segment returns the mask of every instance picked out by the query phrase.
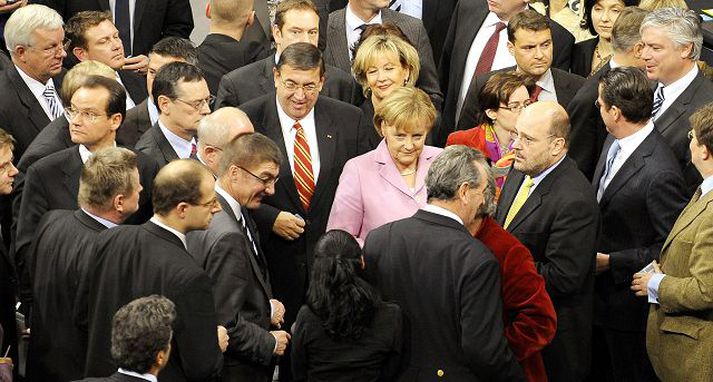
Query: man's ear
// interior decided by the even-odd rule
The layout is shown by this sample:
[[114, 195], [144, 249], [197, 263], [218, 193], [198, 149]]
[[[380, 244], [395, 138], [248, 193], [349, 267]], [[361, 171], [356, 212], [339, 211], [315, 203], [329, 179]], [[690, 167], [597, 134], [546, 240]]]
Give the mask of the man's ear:
[[114, 210], [120, 213], [123, 213], [124, 209], [125, 199], [125, 195], [120, 193], [114, 196], [112, 200], [112, 206]]
[[84, 61], [89, 59], [88, 54], [86, 50], [80, 47], [74, 47], [72, 51], [72, 52], [76, 58], [80, 61]]

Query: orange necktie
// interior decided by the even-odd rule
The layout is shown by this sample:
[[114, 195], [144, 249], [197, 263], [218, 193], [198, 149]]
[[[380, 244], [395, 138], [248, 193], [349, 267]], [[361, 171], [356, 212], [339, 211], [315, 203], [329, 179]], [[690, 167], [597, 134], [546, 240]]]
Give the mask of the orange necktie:
[[305, 211], [309, 209], [311, 199], [314, 193], [315, 183], [312, 167], [312, 161], [309, 146], [307, 142], [304, 130], [300, 124], [296, 122], [293, 127], [296, 131], [294, 146], [294, 179], [298, 194]]

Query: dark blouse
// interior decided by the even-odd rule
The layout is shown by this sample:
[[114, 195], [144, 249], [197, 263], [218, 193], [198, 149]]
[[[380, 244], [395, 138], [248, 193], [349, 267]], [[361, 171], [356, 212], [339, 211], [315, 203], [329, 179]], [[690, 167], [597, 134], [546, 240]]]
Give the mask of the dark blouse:
[[595, 49], [599, 41], [598, 37], [583, 41], [575, 44], [572, 53], [570, 71], [585, 78], [589, 78], [592, 67], [592, 61]]

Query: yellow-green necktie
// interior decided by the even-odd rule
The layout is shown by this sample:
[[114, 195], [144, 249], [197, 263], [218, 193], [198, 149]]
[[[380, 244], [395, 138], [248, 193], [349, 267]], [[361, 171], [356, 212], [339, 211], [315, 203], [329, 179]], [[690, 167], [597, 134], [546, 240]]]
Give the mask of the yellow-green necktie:
[[525, 176], [523, 186], [519, 190], [509, 210], [504, 224], [504, 228], [507, 228], [526, 201], [529, 195], [529, 192], [534, 183], [534, 182], [530, 176]]

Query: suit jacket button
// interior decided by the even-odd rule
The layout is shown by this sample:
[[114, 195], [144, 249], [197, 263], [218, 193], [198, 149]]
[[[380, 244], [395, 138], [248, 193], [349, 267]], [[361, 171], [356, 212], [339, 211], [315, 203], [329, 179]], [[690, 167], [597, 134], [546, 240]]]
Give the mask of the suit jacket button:
[[436, 371], [438, 372], [436, 373], [438, 377], [443, 377], [445, 373], [443, 370], [440, 369]]

